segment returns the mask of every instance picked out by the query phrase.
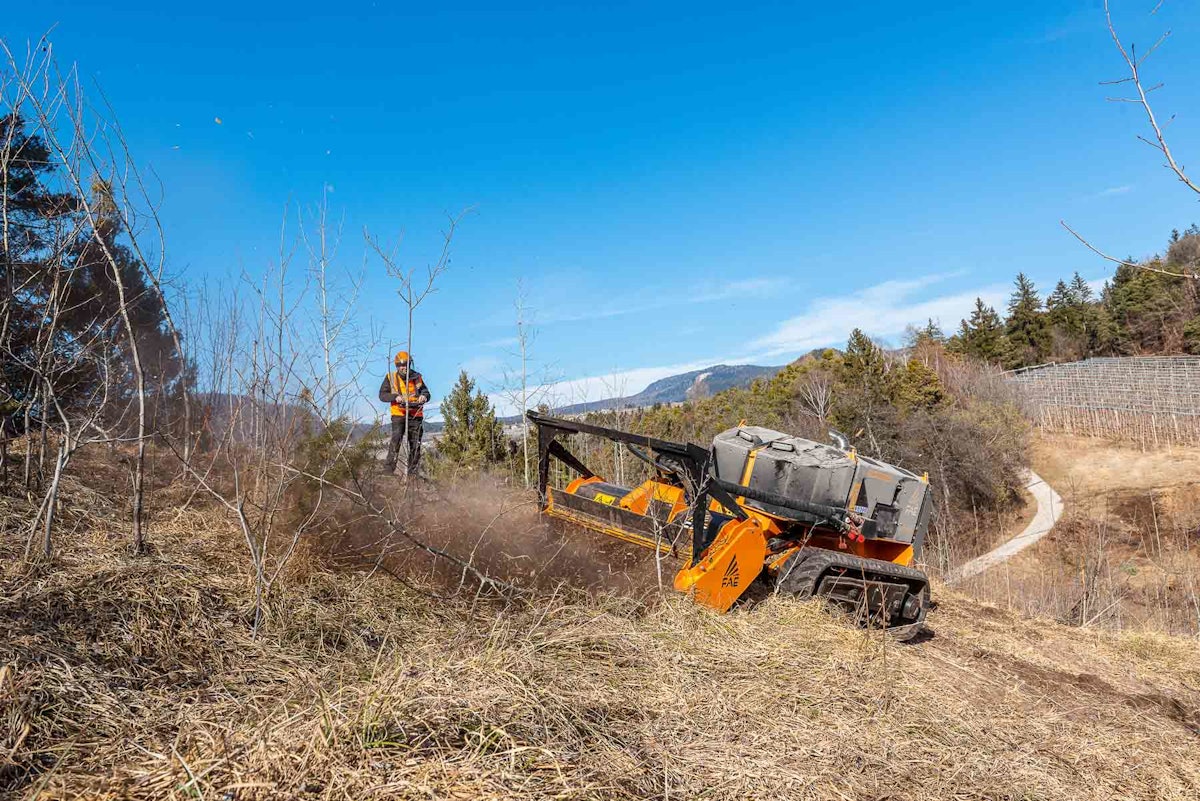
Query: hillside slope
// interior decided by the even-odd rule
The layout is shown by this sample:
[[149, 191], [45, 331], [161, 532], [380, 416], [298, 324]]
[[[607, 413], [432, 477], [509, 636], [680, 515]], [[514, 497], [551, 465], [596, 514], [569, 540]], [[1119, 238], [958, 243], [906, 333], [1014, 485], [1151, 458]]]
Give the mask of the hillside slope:
[[1200, 633], [1200, 512], [1200, 448], [1177, 447], [1170, 450], [1145, 451], [1134, 446], [1097, 439], [1042, 434], [1034, 439], [1032, 466], [1061, 495], [1066, 514], [1045, 539], [1001, 565], [961, 585], [964, 589], [1012, 608], [1082, 624], [1194, 634]]
[[1111, 507], [1123, 496], [1136, 493], [1161, 492], [1200, 484], [1200, 447], [1177, 446], [1173, 448], [1147, 451], [1132, 444], [1116, 443], [1101, 439], [1044, 434], [1035, 439], [1032, 457], [1036, 468], [1068, 498], [1077, 506], [1083, 506], [1089, 514], [1102, 514], [1106, 504]]
[[255, 639], [247, 628], [247, 582], [235, 531], [205, 509], [160, 519], [157, 554], [137, 559], [123, 555], [118, 512], [89, 495], [90, 509], [73, 517], [81, 532], [54, 564], [27, 572], [16, 565], [22, 504], [5, 500], [0, 563], [0, 792], [23, 798], [505, 798], [609, 799], [620, 798], [1193, 799], [1200, 796], [1200, 659], [1194, 640], [1155, 635], [1104, 634], [1018, 617], [939, 589], [930, 638], [909, 647], [843, 625], [816, 606], [779, 598], [721, 617], [671, 595], [652, 603], [547, 590], [507, 606], [431, 597], [378, 574], [331, 572], [309, 563], [271, 603], [265, 630]]

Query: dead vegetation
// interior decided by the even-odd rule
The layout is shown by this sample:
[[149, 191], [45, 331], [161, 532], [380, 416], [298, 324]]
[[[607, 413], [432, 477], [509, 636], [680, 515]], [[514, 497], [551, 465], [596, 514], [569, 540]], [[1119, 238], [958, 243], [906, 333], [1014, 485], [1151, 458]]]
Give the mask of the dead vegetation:
[[[155, 495], [156, 552], [136, 558], [123, 548], [124, 514], [73, 481], [63, 488], [66, 506], [88, 509], [85, 523], [50, 563], [19, 564], [20, 537], [7, 532], [0, 546], [0, 790], [19, 798], [746, 798], [1195, 798], [1200, 791], [1200, 661], [1194, 641], [1155, 634], [1110, 634], [1033, 621], [943, 591], [931, 620], [934, 636], [907, 648], [839, 623], [817, 607], [779, 598], [721, 618], [671, 596], [637, 601], [601, 590], [589, 596], [547, 582], [511, 605], [433, 596], [370, 569], [330, 570], [309, 553], [298, 556], [263, 605], [264, 624], [254, 628], [253, 571], [239, 555], [236, 523], [210, 509], [194, 508], [172, 519], [170, 492]], [[5, 525], [29, 511], [5, 497]], [[492, 547], [510, 548], [493, 532]], [[457, 534], [477, 541], [478, 528]]]
[[1132, 445], [1068, 436], [1043, 436], [1037, 440], [1033, 458], [1035, 470], [1062, 494], [1066, 515], [1045, 539], [1006, 563], [964, 583], [963, 590], [1027, 614], [1049, 617], [1076, 626], [1200, 635], [1200, 483], [1195, 482], [1195, 467], [1200, 461], [1200, 449], [1179, 447], [1147, 453]]

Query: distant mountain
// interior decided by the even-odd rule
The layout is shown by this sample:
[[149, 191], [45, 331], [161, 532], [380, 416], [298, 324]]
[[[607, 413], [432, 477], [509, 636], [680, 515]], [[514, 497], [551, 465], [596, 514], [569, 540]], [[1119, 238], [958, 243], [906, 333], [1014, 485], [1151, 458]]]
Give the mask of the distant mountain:
[[[722, 364], [660, 379], [650, 384], [642, 391], [632, 395], [568, 405], [554, 409], [556, 415], [574, 415], [617, 408], [649, 407], [658, 404], [671, 404], [700, 399], [734, 387], [748, 387], [755, 379], [772, 377], [781, 370], [783, 366], [729, 365]], [[505, 420], [518, 420], [518, 416]]]

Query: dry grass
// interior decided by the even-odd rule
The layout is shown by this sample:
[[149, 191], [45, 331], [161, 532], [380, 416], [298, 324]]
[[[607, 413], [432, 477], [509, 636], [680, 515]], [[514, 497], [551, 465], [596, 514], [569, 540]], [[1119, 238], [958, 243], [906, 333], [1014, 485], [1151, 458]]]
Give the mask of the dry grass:
[[[1071, 625], [1104, 627], [1117, 630], [1163, 632], [1195, 636], [1200, 633], [1200, 543], [1195, 542], [1195, 528], [1181, 528], [1164, 517], [1157, 533], [1150, 525], [1140, 525], [1115, 512], [1104, 518], [1075, 514], [1063, 518], [1047, 538], [1009, 561], [962, 583], [961, 590], [1026, 614], [1049, 617]], [[1153, 496], [1145, 494], [1139, 499], [1148, 503]]]
[[[673, 596], [649, 605], [614, 595], [588, 598], [550, 589], [509, 608], [433, 600], [386, 577], [303, 566], [270, 602], [267, 626], [256, 640], [248, 629], [248, 588], [235, 533], [210, 512], [192, 511], [176, 521], [160, 510], [152, 557], [127, 557], [115, 521], [92, 501], [89, 527], [52, 564], [28, 572], [14, 564], [15, 537], [4, 534], [0, 613], [0, 790], [22, 798], [681, 798], [1040, 798], [1196, 798], [1200, 793], [1200, 661], [1194, 640], [1085, 631], [1019, 617], [942, 591], [930, 622], [936, 634], [920, 644], [902, 647], [837, 622], [816, 606], [778, 599], [720, 618]], [[8, 500], [6, 515], [22, 513]]]
[[1117, 443], [1063, 436], [1044, 437], [1035, 442], [1034, 469], [1062, 494], [1066, 514], [1048, 537], [1008, 562], [966, 582], [961, 587], [976, 596], [1031, 615], [1047, 616], [1074, 625], [1200, 635], [1200, 488], [1193, 465], [1200, 465], [1200, 449], [1176, 448], [1171, 451], [1145, 452]]
[[1179, 446], [1163, 450], [1147, 451], [1126, 443], [1057, 434], [1041, 434], [1033, 440], [1032, 461], [1034, 469], [1066, 499], [1071, 500], [1076, 510], [1088, 515], [1103, 514], [1107, 496], [1112, 492], [1143, 493], [1195, 482], [1200, 472], [1200, 448]]

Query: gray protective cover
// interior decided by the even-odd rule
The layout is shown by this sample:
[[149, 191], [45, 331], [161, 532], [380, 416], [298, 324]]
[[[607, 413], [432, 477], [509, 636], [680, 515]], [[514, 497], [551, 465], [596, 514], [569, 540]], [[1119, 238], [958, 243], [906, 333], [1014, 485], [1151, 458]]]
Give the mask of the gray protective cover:
[[[921, 545], [928, 522], [928, 484], [916, 475], [900, 468], [837, 448], [762, 427], [742, 426], [718, 434], [713, 443], [714, 466], [719, 479], [809, 502], [852, 509], [868, 519], [862, 530], [864, 535]], [[780, 517], [796, 517], [795, 511], [747, 498], [746, 505]], [[758, 451], [748, 482], [742, 482], [751, 451]]]

